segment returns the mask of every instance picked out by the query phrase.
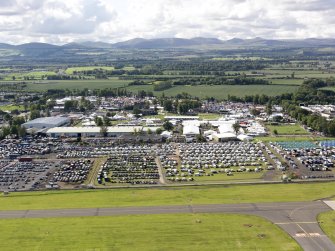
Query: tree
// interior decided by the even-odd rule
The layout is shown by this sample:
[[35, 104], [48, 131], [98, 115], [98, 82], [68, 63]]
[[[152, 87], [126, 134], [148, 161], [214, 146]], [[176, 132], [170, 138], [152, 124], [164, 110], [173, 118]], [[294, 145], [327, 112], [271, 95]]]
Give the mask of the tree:
[[273, 114], [272, 113], [272, 106], [271, 102], [268, 102], [267, 106], [266, 107], [266, 113], [269, 115]]
[[96, 117], [95, 121], [96, 125], [100, 127], [104, 125], [103, 121], [101, 117]]
[[24, 137], [26, 134], [26, 128], [25, 127], [21, 127], [21, 125], [18, 129], [18, 136], [20, 137]]
[[163, 132], [162, 128], [157, 128], [156, 130], [156, 134], [159, 135]]
[[233, 124], [233, 129], [236, 135], [237, 135], [240, 130], [241, 127], [239, 123], [237, 122]]
[[252, 109], [251, 109], [250, 113], [254, 116], [258, 116], [260, 113], [260, 111], [254, 108]]
[[77, 109], [78, 105], [78, 101], [74, 100], [67, 100], [69, 101], [65, 101], [64, 106], [64, 111], [67, 112], [73, 111]]
[[174, 127], [172, 123], [168, 121], [167, 121], [163, 124], [163, 128], [168, 131], [171, 131], [173, 128]]
[[277, 129], [274, 129], [273, 133], [275, 134], [273, 135], [278, 135], [278, 133]]
[[31, 110], [30, 114], [30, 118], [31, 120], [41, 117], [40, 112], [39, 110]]
[[109, 117], [105, 116], [104, 115], [103, 122], [105, 126], [110, 126], [111, 125], [111, 121]]
[[108, 135], [108, 127], [103, 125], [101, 126], [100, 127], [100, 133], [102, 137], [107, 137]]
[[168, 112], [172, 112], [173, 110], [173, 102], [170, 100], [165, 100], [164, 103], [164, 110]]
[[283, 119], [283, 117], [281, 116], [275, 116], [273, 119], [273, 121], [278, 123], [282, 121]]
[[207, 142], [206, 138], [202, 135], [200, 134], [196, 136], [196, 141], [199, 142]]

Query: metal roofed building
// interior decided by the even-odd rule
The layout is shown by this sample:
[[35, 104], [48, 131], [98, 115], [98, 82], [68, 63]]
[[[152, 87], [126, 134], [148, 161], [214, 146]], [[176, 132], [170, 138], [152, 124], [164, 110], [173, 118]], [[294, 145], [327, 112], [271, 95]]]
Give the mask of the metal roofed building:
[[230, 132], [227, 133], [213, 134], [213, 140], [217, 142], [222, 142], [233, 141], [237, 140], [237, 138], [236, 134], [232, 133], [228, 133]]
[[186, 138], [186, 142], [190, 142], [194, 141], [197, 135], [200, 135], [200, 131], [199, 127], [192, 125], [188, 125], [183, 127], [183, 134]]
[[171, 120], [183, 121], [186, 120], [199, 120], [200, 117], [198, 116], [165, 116], [164, 119]]
[[66, 117], [55, 116], [53, 117], [44, 117], [35, 119], [27, 122], [22, 125], [24, 127], [27, 129], [46, 129], [63, 126], [70, 124], [70, 119]]
[[[50, 129], [46, 132], [48, 136], [55, 137], [100, 137], [101, 135], [101, 128], [99, 127], [55, 127], [57, 128], [52, 128]], [[107, 130], [107, 136], [110, 137], [118, 137], [124, 135], [128, 135], [132, 134], [136, 132], [142, 132], [140, 131], [146, 132], [150, 130], [154, 132], [159, 127], [149, 127], [151, 128], [139, 126], [119, 127], [115, 126], [113, 127], [108, 127]]]

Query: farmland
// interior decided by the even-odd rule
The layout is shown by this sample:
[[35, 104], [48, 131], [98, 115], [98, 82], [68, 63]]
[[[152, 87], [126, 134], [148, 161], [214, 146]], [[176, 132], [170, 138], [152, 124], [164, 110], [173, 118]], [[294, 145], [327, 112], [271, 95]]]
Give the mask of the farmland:
[[114, 88], [123, 87], [127, 86], [130, 81], [122, 80], [117, 79], [119, 78], [112, 78], [114, 79], [106, 80], [68, 80], [50, 81], [40, 82], [33, 83], [31, 82], [27, 84], [27, 90], [30, 91], [45, 91], [49, 89], [77, 89], [81, 90], [86, 89], [93, 89]]
[[121, 88], [125, 88], [130, 91], [136, 93], [141, 90], [154, 92], [154, 95], [160, 96], [164, 93], [167, 96], [173, 96], [185, 92], [193, 96], [196, 96], [201, 98], [212, 97], [219, 99], [227, 99], [228, 95], [240, 97], [247, 95], [266, 94], [264, 95], [273, 96], [295, 92], [299, 86], [285, 85], [251, 85], [247, 86], [241, 85], [209, 85], [187, 86], [177, 86], [167, 90], [161, 91], [153, 91], [153, 85], [129, 86], [127, 85], [132, 81], [128, 80], [121, 80], [115, 77], [107, 80], [60, 80], [36, 82], [27, 82], [27, 91], [35, 91], [42, 92], [51, 89], [75, 89], [79, 90], [88, 89]]
[[140, 250], [187, 250], [191, 247], [196, 250], [244, 250], [248, 249], [267, 250], [273, 249], [280, 250], [301, 250], [296, 242], [276, 226], [257, 216], [210, 214], [173, 214], [171, 215], [142, 215], [106, 217], [94, 217], [31, 219], [13, 219], [0, 221], [0, 240], [2, 244], [2, 250], [17, 250], [18, 246], [23, 250]]
[[112, 70], [116, 69], [114, 67], [102, 66], [89, 66], [87, 67], [83, 66], [81, 67], [73, 67], [67, 68], [65, 72], [66, 74], [70, 74], [70, 75], [74, 73], [75, 72], [80, 72], [92, 70], [98, 69], [107, 70]]
[[42, 78], [43, 77], [56, 75], [56, 73], [51, 71], [30, 71], [32, 72], [22, 73], [11, 73], [7, 75], [5, 75], [4, 80], [7, 81], [15, 80], [20, 81], [25, 80], [25, 78], [31, 78], [37, 80], [41, 80]]
[[[75, 74], [73, 73], [75, 72], [92, 71], [98, 69], [110, 71], [115, 70], [115, 67], [111, 66], [82, 66], [78, 67], [71, 67], [66, 69], [65, 73], [71, 75]], [[134, 70], [135, 68], [131, 66], [126, 66], [121, 69], [128, 71], [126, 70]]]
[[119, 207], [126, 206], [146, 206], [169, 205], [188, 205], [190, 201], [194, 204], [209, 204], [232, 203], [265, 202], [308, 201], [327, 197], [334, 196], [333, 183], [329, 182], [330, 183], [300, 184], [255, 185], [227, 186], [176, 187], [156, 188], [147, 189], [143, 188], [131, 189], [92, 190], [72, 191], [19, 192], [10, 194], [9, 196], [0, 198], [0, 210], [52, 209], [69, 208]]
[[[164, 91], [158, 92], [154, 92], [155, 95], [161, 96], [163, 92], [167, 96], [174, 96], [181, 93], [185, 92], [193, 96], [196, 96], [201, 98], [212, 97], [219, 99], [227, 99], [228, 95], [240, 97], [244, 97], [245, 95], [249, 95], [264, 94], [270, 96], [274, 96], [282, 94], [295, 92], [297, 90], [297, 86], [281, 85], [252, 85], [248, 86], [240, 85], [219, 85], [221, 86], [213, 85], [200, 85], [198, 86], [178, 86]], [[152, 86], [148, 85], [149, 86], [133, 86], [127, 89], [133, 91], [144, 90], [148, 91], [152, 91]]]

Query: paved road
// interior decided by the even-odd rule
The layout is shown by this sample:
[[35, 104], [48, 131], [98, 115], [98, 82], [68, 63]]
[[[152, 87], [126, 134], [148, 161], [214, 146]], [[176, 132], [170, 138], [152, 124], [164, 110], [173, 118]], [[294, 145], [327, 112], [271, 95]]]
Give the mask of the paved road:
[[316, 220], [317, 214], [332, 210], [328, 205], [321, 201], [315, 201], [313, 202], [268, 203], [256, 204], [251, 203], [245, 204], [224, 204], [202, 205], [168, 206], [142, 207], [99, 208], [85, 209], [69, 209], [47, 210], [6, 211], [0, 211], [0, 218], [36, 218], [59, 217], [94, 216], [132, 215], [137, 214], [158, 214], [181, 213], [231, 213], [255, 215], [263, 217], [269, 220], [284, 230], [294, 238], [302, 247], [305, 251], [319, 251], [323, 250], [335, 251], [335, 244], [324, 234]]

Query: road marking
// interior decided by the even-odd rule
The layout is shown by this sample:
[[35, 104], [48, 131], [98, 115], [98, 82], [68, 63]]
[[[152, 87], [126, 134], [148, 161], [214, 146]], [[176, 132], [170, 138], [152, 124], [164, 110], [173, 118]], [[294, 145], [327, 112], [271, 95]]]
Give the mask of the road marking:
[[319, 222], [282, 222], [278, 223], [273, 223], [277, 225], [281, 225], [296, 224], [316, 224]]
[[308, 234], [312, 237], [320, 237], [320, 234], [318, 233], [310, 233]]
[[323, 201], [324, 203], [328, 205], [328, 206], [334, 210], [335, 210], [335, 201]]
[[305, 238], [310, 237], [320, 237], [322, 236], [318, 233], [299, 233], [295, 234], [295, 237]]

